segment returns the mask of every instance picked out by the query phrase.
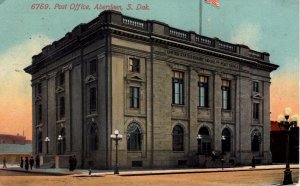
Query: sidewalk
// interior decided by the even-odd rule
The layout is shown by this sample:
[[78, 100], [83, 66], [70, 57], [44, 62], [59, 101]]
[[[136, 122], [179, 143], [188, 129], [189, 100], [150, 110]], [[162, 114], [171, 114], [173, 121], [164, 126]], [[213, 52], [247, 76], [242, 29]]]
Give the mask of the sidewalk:
[[[120, 170], [120, 176], [136, 176], [151, 175], [174, 174], [200, 173], [224, 172], [245, 171], [273, 170], [280, 169], [284, 170], [285, 166], [284, 163], [280, 165], [260, 165], [253, 168], [250, 166], [239, 167], [225, 168], [222, 171], [222, 168], [210, 168], [188, 169], [173, 169], [153, 170], [155, 169], [147, 170]], [[81, 177], [90, 176], [87, 169], [77, 169], [72, 172], [67, 169], [62, 168], [54, 169], [56, 168], [40, 169], [35, 169], [27, 171], [24, 168], [22, 169], [16, 165], [10, 166], [6, 169], [0, 169], [1, 170], [13, 171], [20, 172], [25, 172], [38, 174], [55, 175], [59, 176], [66, 175]], [[113, 175], [113, 170], [92, 170], [92, 176], [99, 176]], [[293, 164], [289, 166], [292, 170], [294, 169], [299, 169], [299, 164]]]

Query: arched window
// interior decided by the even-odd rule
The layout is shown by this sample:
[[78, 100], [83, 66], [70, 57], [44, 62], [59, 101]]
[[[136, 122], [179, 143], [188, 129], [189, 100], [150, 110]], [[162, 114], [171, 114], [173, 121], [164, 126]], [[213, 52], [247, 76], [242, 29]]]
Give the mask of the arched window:
[[260, 145], [262, 140], [261, 139], [261, 134], [258, 130], [254, 130], [251, 135], [251, 151], [254, 152], [259, 152], [260, 150]]
[[98, 128], [96, 124], [97, 123], [92, 123], [90, 129], [90, 149], [93, 151], [98, 150], [99, 139], [97, 138], [99, 138], [98, 133]]
[[207, 155], [211, 153], [211, 136], [210, 138], [209, 132], [207, 128], [208, 127], [201, 127], [199, 130], [198, 134], [200, 138], [198, 138], [198, 153], [202, 154]]
[[225, 128], [222, 132], [222, 152], [230, 152], [231, 150], [231, 134], [228, 128]]
[[182, 127], [178, 125], [176, 125], [173, 129], [172, 135], [173, 137], [173, 151], [184, 151], [184, 132]]
[[133, 123], [129, 125], [127, 129], [127, 150], [130, 151], [140, 151], [141, 149], [141, 143], [142, 139], [141, 130], [140, 126], [136, 123]]
[[38, 153], [42, 153], [43, 141], [42, 131], [38, 131], [37, 140], [37, 151]]

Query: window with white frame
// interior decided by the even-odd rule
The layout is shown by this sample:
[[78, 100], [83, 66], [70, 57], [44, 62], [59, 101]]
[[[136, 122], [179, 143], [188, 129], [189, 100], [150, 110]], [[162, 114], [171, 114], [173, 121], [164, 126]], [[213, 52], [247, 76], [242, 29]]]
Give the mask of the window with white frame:
[[172, 102], [173, 104], [184, 105], [184, 73], [182, 72], [177, 71], [173, 71], [172, 86]]
[[135, 87], [131, 86], [130, 89], [130, 108], [139, 108], [140, 106], [140, 89], [139, 87]]
[[222, 88], [221, 86], [222, 94], [222, 109], [226, 110], [230, 110], [231, 109], [230, 106], [231, 108], [230, 100], [231, 102], [230, 93], [230, 81], [228, 80], [222, 80]]
[[259, 103], [258, 102], [254, 102], [253, 105], [253, 119], [259, 119]]
[[199, 90], [199, 107], [208, 107], [208, 77], [206, 76], [199, 76], [199, 84], [198, 82]]

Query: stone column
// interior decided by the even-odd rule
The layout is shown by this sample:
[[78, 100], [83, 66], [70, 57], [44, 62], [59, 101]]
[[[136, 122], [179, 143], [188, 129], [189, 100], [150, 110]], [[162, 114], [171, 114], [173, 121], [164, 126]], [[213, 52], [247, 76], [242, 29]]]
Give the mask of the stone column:
[[221, 85], [222, 81], [220, 75], [221, 74], [215, 73], [214, 76], [214, 82], [213, 93], [214, 97], [213, 106], [213, 131], [213, 137], [212, 135], [213, 143], [212, 150], [217, 151], [215, 152], [220, 152], [221, 150], [221, 110], [222, 104]]
[[190, 70], [189, 85], [189, 104], [189, 128], [187, 132], [188, 132], [189, 144], [189, 150], [192, 155], [194, 155], [197, 151], [198, 145], [196, 137], [197, 137], [198, 131], [198, 124], [197, 120], [198, 108], [198, 74], [192, 69]]
[[250, 163], [252, 157], [251, 154], [251, 136], [250, 131], [251, 133], [252, 112], [251, 90], [252, 86], [252, 80], [248, 77], [248, 74], [242, 74], [246, 76], [240, 76], [240, 105], [243, 107], [238, 114], [240, 115], [240, 133], [239, 131], [240, 139], [240, 153], [241, 163]]
[[56, 92], [55, 81], [55, 75], [54, 73], [48, 78], [47, 82], [48, 82], [47, 88], [48, 94], [48, 98], [47, 113], [48, 117], [47, 121], [48, 125], [48, 136], [50, 139], [49, 145], [48, 146], [49, 154], [53, 155], [56, 154], [57, 144], [56, 139], [57, 141], [56, 128], [56, 95], [55, 90]]
[[263, 163], [271, 163], [272, 161], [272, 155], [270, 149], [270, 108], [270, 82], [262, 82], [262, 90], [263, 98], [261, 105], [262, 103], [262, 111], [261, 116], [262, 114], [263, 134], [263, 140], [262, 142], [263, 154], [266, 162]]
[[36, 105], [35, 100], [36, 98], [35, 89], [36, 91], [35, 84], [32, 84], [32, 152], [35, 153], [36, 153], [36, 148], [37, 144], [35, 143], [37, 143], [36, 138], [37, 138], [36, 127]]
[[72, 107], [71, 106], [71, 93], [70, 72], [72, 68], [72, 64], [70, 64], [64, 67], [63, 66], [63, 70], [65, 70], [65, 120], [66, 138], [66, 152], [70, 152], [71, 150], [71, 144], [72, 142], [71, 135], [72, 137], [71, 132], [71, 111]]
[[237, 155], [237, 151], [238, 153], [240, 150], [240, 145], [241, 141], [240, 136], [240, 127], [241, 123], [240, 118], [240, 85], [240, 79], [237, 75], [235, 78], [235, 87], [236, 85], [235, 92], [235, 125], [235, 130], [233, 136], [234, 143], [235, 145], [234, 154]]

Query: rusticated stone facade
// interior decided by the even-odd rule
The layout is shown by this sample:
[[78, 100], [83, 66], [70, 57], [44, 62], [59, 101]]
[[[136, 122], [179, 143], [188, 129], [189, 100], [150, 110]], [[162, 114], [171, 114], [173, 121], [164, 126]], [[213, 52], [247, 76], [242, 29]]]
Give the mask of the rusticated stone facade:
[[[63, 156], [74, 154], [77, 156], [79, 165], [86, 168], [90, 162], [96, 168], [113, 168], [115, 161], [115, 145], [109, 136], [118, 128], [124, 139], [119, 143], [120, 168], [141, 167], [153, 167], [203, 166], [211, 152], [224, 152], [226, 161], [244, 164], [249, 164], [254, 155], [264, 163], [271, 163], [270, 142], [270, 73], [279, 67], [269, 62], [269, 53], [263, 53], [252, 50], [246, 46], [227, 43], [216, 38], [210, 38], [174, 28], [164, 23], [156, 21], [145, 21], [129, 17], [113, 11], [104, 11], [97, 18], [86, 24], [80, 24], [62, 38], [43, 48], [41, 53], [33, 57], [32, 64], [24, 70], [32, 75], [33, 133], [33, 152], [47, 157], [47, 146], [44, 141], [45, 137], [50, 137], [48, 156], [59, 154]], [[58, 141], [58, 135], [62, 135], [62, 140]]]

